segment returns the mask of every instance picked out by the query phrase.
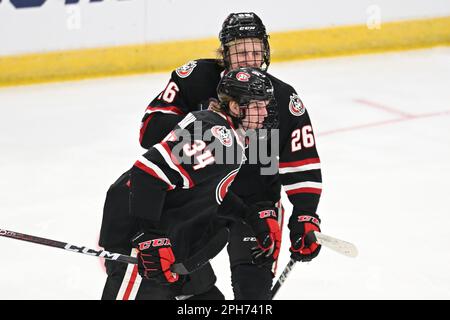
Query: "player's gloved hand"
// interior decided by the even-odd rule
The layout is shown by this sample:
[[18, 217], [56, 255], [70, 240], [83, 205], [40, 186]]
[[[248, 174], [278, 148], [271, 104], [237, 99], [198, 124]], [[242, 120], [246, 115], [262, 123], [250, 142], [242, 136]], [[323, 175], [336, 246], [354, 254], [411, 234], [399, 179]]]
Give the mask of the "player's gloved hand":
[[138, 260], [138, 271], [141, 276], [146, 279], [153, 280], [161, 284], [167, 284], [175, 282], [178, 280], [178, 275], [170, 271], [171, 265], [175, 262], [175, 258], [171, 246], [170, 240], [162, 234], [156, 231], [148, 231], [137, 235], [132, 241], [133, 246], [138, 250], [137, 258]]
[[290, 250], [292, 259], [305, 262], [310, 261], [316, 257], [320, 253], [321, 246], [315, 242], [315, 237], [312, 231], [316, 231], [320, 232], [320, 218], [316, 215], [292, 215], [289, 222], [290, 235], [291, 245]]
[[278, 221], [278, 209], [269, 201], [255, 203], [248, 207], [245, 215], [244, 220], [252, 229], [256, 236], [258, 246], [253, 248], [252, 249], [252, 256], [255, 264], [261, 265], [273, 263], [278, 257], [281, 245], [281, 230]]

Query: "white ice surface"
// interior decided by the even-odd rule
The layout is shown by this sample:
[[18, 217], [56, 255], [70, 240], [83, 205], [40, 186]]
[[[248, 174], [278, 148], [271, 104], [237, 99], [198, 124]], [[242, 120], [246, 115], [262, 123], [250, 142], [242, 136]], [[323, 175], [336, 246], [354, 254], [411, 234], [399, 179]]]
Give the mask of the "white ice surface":
[[[271, 73], [294, 86], [307, 107], [313, 122], [323, 173], [323, 191], [318, 212], [322, 219], [322, 232], [357, 244], [360, 255], [356, 258], [347, 258], [324, 248], [319, 257], [310, 263], [297, 265], [279, 292], [278, 299], [450, 299], [450, 293], [450, 110], [450, 47], [415, 51], [306, 61], [271, 65]], [[107, 188], [143, 152], [138, 143], [139, 123], [146, 105], [165, 85], [168, 74], [155, 74], [0, 89], [0, 228], [96, 248], [101, 221], [103, 204]], [[99, 299], [106, 276], [99, 259], [52, 248], [0, 237], [0, 299]], [[228, 299], [232, 298], [228, 257], [225, 250], [212, 261], [218, 276], [218, 285]], [[288, 235], [286, 227], [278, 275], [288, 260]], [[287, 213], [292, 208], [284, 196]]]

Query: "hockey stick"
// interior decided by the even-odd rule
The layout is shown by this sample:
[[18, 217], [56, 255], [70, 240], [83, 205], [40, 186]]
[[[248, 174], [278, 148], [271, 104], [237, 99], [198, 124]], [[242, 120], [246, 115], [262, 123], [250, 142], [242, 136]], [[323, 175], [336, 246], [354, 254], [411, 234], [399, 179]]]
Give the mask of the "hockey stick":
[[[356, 246], [346, 241], [342, 240], [314, 231], [313, 236], [313, 241], [319, 244], [329, 248], [339, 253], [349, 257], [356, 257], [358, 253]], [[285, 281], [297, 262], [297, 261], [291, 258], [290, 260], [280, 275], [278, 279], [271, 289], [271, 298], [273, 299]], [[184, 300], [188, 299], [194, 295], [184, 295], [182, 296], [177, 296], [175, 300]]]
[[[87, 255], [101, 257], [110, 260], [132, 264], [137, 264], [138, 260], [134, 257], [117, 253], [113, 253], [103, 250], [94, 250], [83, 246], [79, 247], [68, 243], [34, 236], [20, 233], [3, 229], [0, 229], [0, 236], [23, 241], [31, 242], [37, 244], [63, 249], [68, 251], [81, 253]], [[208, 242], [204, 248], [182, 263], [177, 263], [172, 266], [172, 271], [182, 275], [191, 273], [203, 266], [211, 259], [220, 252], [227, 242], [228, 238], [228, 229], [222, 229]]]
[[[290, 259], [290, 260], [280, 275], [277, 281], [273, 286], [271, 290], [271, 299], [273, 300], [278, 291], [285, 281], [287, 277], [297, 262], [296, 260], [292, 259]], [[182, 295], [180, 296], [176, 296], [175, 299], [178, 300], [186, 300], [194, 296], [195, 295]]]
[[355, 257], [358, 255], [358, 251], [355, 245], [349, 242], [332, 237], [316, 231], [314, 231], [314, 241], [319, 244], [323, 246], [327, 247], [333, 250], [338, 253], [342, 254], [349, 257]]
[[271, 299], [273, 300], [278, 291], [285, 281], [290, 272], [291, 272], [297, 261], [291, 258], [290, 260], [280, 275], [277, 281], [274, 285], [271, 290]]
[[87, 255], [101, 257], [110, 260], [133, 264], [137, 264], [137, 258], [117, 253], [112, 253], [107, 251], [101, 250], [94, 250], [83, 246], [81, 247], [75, 246], [71, 244], [49, 239], [39, 237], [20, 233], [3, 229], [0, 229], [0, 236], [9, 238], [17, 240], [20, 240], [62, 249], [74, 252], [82, 253]]
[[[273, 301], [273, 299], [285, 281], [287, 277], [292, 270], [297, 261], [293, 259], [290, 259], [290, 260], [280, 275], [277, 281], [273, 286], [271, 290], [271, 298]], [[194, 296], [195, 295], [181, 295], [174, 298], [177, 300], [186, 300]]]
[[[326, 235], [316, 231], [313, 232], [314, 237], [314, 241], [319, 244], [329, 248], [339, 253], [349, 257], [356, 257], [358, 254], [357, 248], [354, 244]], [[292, 270], [297, 261], [291, 258], [290, 260], [280, 275], [277, 281], [274, 285], [271, 290], [272, 298], [273, 299], [285, 281], [287, 277]]]

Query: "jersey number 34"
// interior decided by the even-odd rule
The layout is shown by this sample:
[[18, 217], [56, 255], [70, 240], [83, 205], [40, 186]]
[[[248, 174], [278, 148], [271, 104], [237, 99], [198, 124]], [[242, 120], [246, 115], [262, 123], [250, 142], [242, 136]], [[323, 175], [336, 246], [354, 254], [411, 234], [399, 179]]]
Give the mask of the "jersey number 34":
[[201, 140], [194, 140], [193, 144], [188, 143], [183, 146], [183, 150], [184, 154], [190, 157], [195, 156], [195, 163], [198, 163], [192, 169], [196, 170], [203, 168], [210, 164], [214, 163], [215, 159], [210, 150], [205, 150], [207, 151], [201, 152], [206, 148], [206, 143]]

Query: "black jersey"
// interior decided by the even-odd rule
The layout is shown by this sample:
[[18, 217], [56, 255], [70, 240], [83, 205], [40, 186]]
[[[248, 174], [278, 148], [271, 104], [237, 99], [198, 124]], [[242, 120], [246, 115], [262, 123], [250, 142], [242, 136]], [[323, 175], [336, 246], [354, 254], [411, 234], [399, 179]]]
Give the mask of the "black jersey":
[[[261, 164], [243, 164], [231, 188], [233, 192], [247, 202], [266, 200], [278, 201], [280, 197], [280, 188], [282, 184], [294, 208], [293, 215], [316, 213], [322, 188], [320, 161], [317, 151], [313, 129], [307, 110], [294, 88], [269, 74], [273, 86], [279, 114], [279, 169], [277, 173], [269, 175], [261, 175]], [[158, 142], [172, 128], [167, 124], [178, 121], [183, 115], [195, 110], [200, 110], [207, 100], [212, 97], [217, 98], [216, 89], [224, 70], [217, 60], [211, 59], [201, 59], [192, 61], [172, 72], [170, 80], [165, 88], [149, 105], [142, 120], [140, 135], [141, 145], [146, 148]]]
[[164, 230], [172, 242], [175, 256], [179, 262], [188, 257], [203, 245], [211, 235], [208, 231], [219, 207], [245, 158], [242, 131], [234, 128], [231, 119], [223, 113], [208, 110], [189, 113], [161, 142], [156, 144], [138, 159], [131, 170], [130, 187], [131, 191], [130, 202], [130, 209], [132, 216], [145, 219], [160, 230]]

